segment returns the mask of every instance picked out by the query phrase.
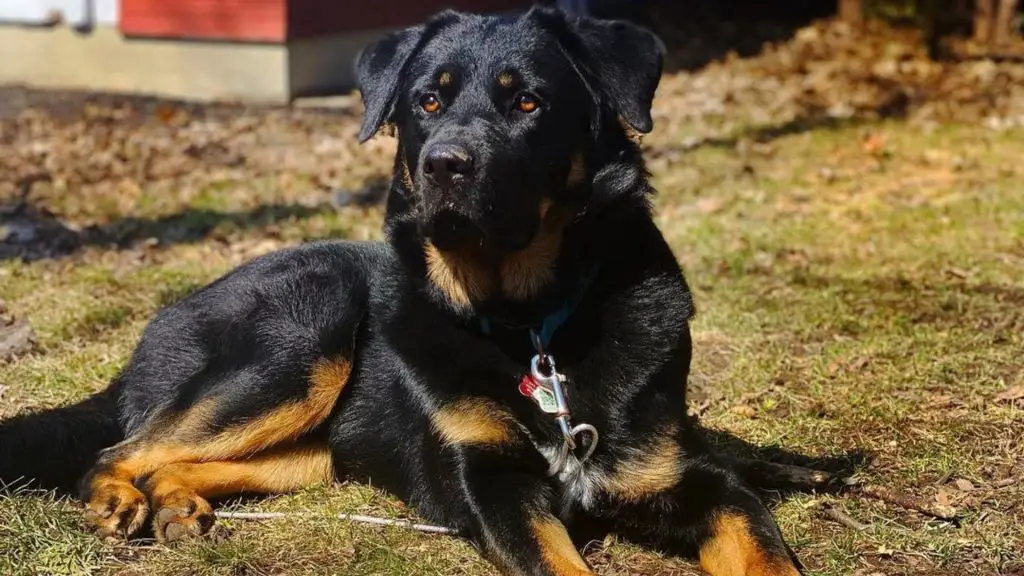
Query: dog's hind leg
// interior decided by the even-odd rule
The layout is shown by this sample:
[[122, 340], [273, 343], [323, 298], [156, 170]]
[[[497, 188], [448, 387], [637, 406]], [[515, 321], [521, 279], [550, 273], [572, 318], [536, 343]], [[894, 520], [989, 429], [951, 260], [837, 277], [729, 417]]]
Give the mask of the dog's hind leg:
[[[251, 388], [232, 386], [215, 386], [211, 394], [182, 411], [156, 418], [131, 438], [105, 451], [94, 468], [82, 481], [81, 496], [87, 504], [86, 518], [101, 536], [129, 536], [140, 530], [148, 515], [151, 505], [164, 506], [174, 491], [162, 490], [160, 470], [182, 463], [244, 463], [248, 458], [253, 470], [271, 470], [281, 461], [273, 459], [270, 449], [290, 446], [307, 437], [328, 418], [349, 378], [351, 364], [346, 358], [322, 359], [305, 371], [304, 395], [292, 395], [289, 400], [258, 401]], [[241, 476], [224, 487], [238, 486], [244, 489], [256, 488], [261, 482], [244, 483]], [[305, 485], [309, 469], [296, 471], [296, 483]], [[257, 390], [268, 397], [276, 389], [272, 380], [266, 382], [266, 390]], [[142, 485], [155, 497], [152, 503], [138, 487]], [[171, 467], [165, 477], [172, 478], [177, 469]], [[292, 486], [279, 478], [277, 486]], [[276, 485], [266, 479], [267, 488]], [[301, 451], [295, 451], [292, 456], [297, 458]]]
[[314, 243], [255, 259], [159, 313], [147, 327], [131, 359], [118, 378], [117, 415], [126, 440], [102, 452], [94, 467], [79, 484], [80, 494], [87, 505], [87, 518], [101, 535], [131, 535], [142, 527], [153, 504], [139, 488], [141, 481], [170, 464], [243, 461], [268, 450], [311, 440], [326, 432], [325, 425], [350, 379], [361, 322], [367, 311], [369, 278], [387, 257], [381, 251], [365, 245]]
[[154, 510], [153, 531], [159, 541], [171, 541], [204, 533], [214, 524], [213, 510], [206, 499], [241, 493], [283, 493], [318, 484], [328, 484], [334, 476], [331, 454], [325, 443], [305, 443], [284, 446], [266, 451], [244, 460], [168, 464], [137, 482], [149, 498]]

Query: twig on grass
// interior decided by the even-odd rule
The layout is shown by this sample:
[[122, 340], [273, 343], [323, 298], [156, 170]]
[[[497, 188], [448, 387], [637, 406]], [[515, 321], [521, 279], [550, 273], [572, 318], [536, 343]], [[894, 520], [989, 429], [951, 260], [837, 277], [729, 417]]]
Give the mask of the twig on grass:
[[221, 519], [250, 520], [263, 520], [283, 518], [326, 518], [346, 520], [351, 522], [369, 524], [381, 526], [394, 526], [428, 533], [447, 534], [456, 535], [456, 530], [450, 528], [425, 524], [414, 523], [408, 520], [382, 518], [353, 514], [320, 514], [301, 512], [235, 512], [217, 511], [216, 516]]
[[821, 508], [822, 513], [829, 518], [855, 531], [860, 532], [867, 530], [870, 526], [859, 522], [845, 513], [829, 504], [824, 504]]
[[1006, 478], [992, 483], [990, 488], [998, 489], [1014, 485], [1017, 481], [1017, 478]]
[[938, 519], [954, 522], [958, 519], [955, 508], [938, 504], [933, 505], [905, 495], [898, 494], [887, 488], [878, 486], [865, 486], [860, 490], [863, 495], [877, 500], [895, 505], [906, 509], [913, 510]]

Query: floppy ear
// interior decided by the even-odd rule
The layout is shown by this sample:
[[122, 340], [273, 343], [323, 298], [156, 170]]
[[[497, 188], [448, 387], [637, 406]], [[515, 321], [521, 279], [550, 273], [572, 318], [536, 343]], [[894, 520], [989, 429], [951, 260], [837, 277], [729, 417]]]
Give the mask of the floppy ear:
[[356, 75], [365, 110], [359, 141], [364, 142], [373, 136], [392, 115], [396, 99], [398, 86], [407, 61], [418, 47], [426, 29], [426, 24], [390, 33], [362, 50], [356, 58]]
[[661, 76], [664, 46], [658, 37], [648, 30], [627, 22], [563, 16], [569, 38], [562, 37], [563, 45], [575, 61], [590, 88], [599, 92], [621, 117], [639, 132], [648, 133], [653, 129], [651, 106]]

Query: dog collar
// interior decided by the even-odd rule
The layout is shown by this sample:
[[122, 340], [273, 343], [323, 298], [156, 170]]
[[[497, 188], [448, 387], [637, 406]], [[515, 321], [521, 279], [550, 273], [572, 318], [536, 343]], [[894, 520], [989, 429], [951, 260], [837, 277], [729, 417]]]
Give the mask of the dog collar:
[[[555, 333], [573, 314], [597, 275], [598, 267], [594, 266], [588, 274], [583, 277], [576, 292], [562, 306], [545, 316], [540, 324], [529, 327], [531, 341], [538, 350], [547, 349]], [[491, 318], [487, 316], [480, 316], [478, 320], [481, 332], [486, 336], [490, 336], [493, 331], [493, 323]], [[527, 326], [516, 326], [512, 328], [527, 328]]]

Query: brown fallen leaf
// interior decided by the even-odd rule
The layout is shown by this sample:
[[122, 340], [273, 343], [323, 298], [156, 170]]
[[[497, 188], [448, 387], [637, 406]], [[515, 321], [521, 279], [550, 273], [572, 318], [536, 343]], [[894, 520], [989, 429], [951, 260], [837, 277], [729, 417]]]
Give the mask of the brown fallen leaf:
[[948, 494], [940, 490], [941, 497], [936, 495], [936, 504], [909, 495], [901, 493], [887, 487], [869, 485], [861, 487], [861, 493], [866, 496], [907, 509], [916, 511], [942, 520], [953, 521], [957, 518], [957, 510], [949, 504], [942, 504], [941, 500], [949, 501]]
[[757, 413], [756, 409], [750, 406], [746, 405], [737, 405], [730, 409], [731, 412], [740, 416], [748, 418], [752, 418], [756, 417]]
[[1024, 385], [1016, 385], [1011, 387], [995, 396], [995, 401], [1000, 402], [1012, 402], [1024, 399]]
[[156, 117], [165, 124], [170, 124], [173, 120], [177, 112], [175, 108], [168, 104], [162, 103], [157, 106], [154, 112]]
[[949, 493], [947, 490], [940, 488], [935, 497], [937, 503], [944, 508], [952, 508], [952, 504]]
[[866, 154], [875, 154], [884, 148], [885, 142], [884, 136], [877, 133], [871, 133], [863, 140], [863, 149]]
[[830, 376], [834, 376], [838, 374], [843, 365], [843, 361], [841, 360], [836, 360], [829, 363], [827, 367], [827, 371]]
[[952, 267], [948, 267], [943, 270], [945, 274], [952, 277], [963, 280], [968, 278], [971, 275], [966, 271], [958, 268]]
[[870, 360], [867, 356], [859, 356], [846, 364], [845, 368], [847, 372], [855, 373], [860, 371], [869, 364]]
[[998, 489], [1006, 487], [1011, 486], [1017, 483], [1018, 479], [1010, 477], [1012, 478], [1005, 478], [994, 482], [990, 485], [994, 489]]
[[699, 199], [696, 203], [696, 206], [699, 212], [703, 214], [712, 214], [720, 211], [724, 205], [724, 201], [718, 197], [707, 197]]
[[932, 409], [941, 409], [957, 407], [962, 405], [962, 402], [950, 395], [940, 395], [932, 398], [929, 402], [927, 406]]
[[967, 492], [973, 491], [975, 487], [969, 480], [964, 479], [960, 478], [962, 479], [957, 479], [954, 483], [959, 490]]
[[15, 356], [26, 353], [32, 349], [35, 336], [33, 329], [25, 318], [15, 319], [7, 326], [0, 324], [0, 361], [9, 359]]

